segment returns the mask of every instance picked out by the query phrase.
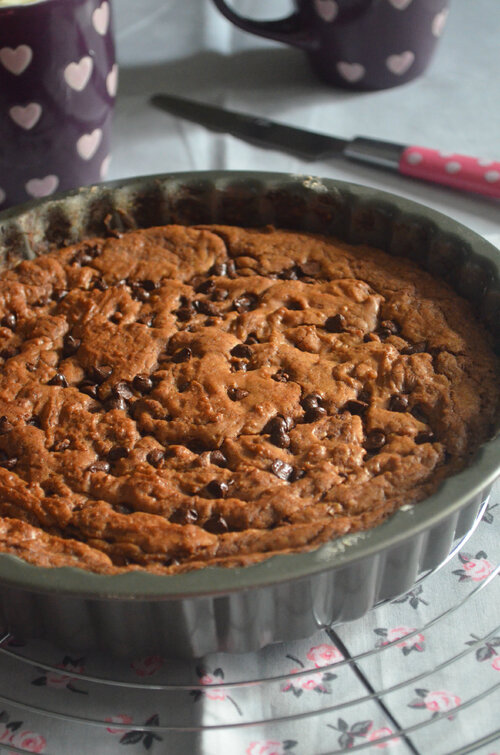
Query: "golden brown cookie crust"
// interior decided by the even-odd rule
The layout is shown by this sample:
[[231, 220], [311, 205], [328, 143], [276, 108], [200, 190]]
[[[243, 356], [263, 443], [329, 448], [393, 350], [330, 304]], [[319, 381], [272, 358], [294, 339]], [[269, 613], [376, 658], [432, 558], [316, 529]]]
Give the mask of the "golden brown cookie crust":
[[498, 363], [467, 303], [410, 261], [311, 234], [214, 226], [197, 227], [163, 226], [85, 242], [21, 264], [0, 276], [0, 549], [42, 566], [76, 566], [104, 574], [140, 569], [169, 574], [209, 565], [245, 565], [275, 554], [309, 549], [340, 535], [375, 526], [403, 504], [417, 502], [434, 491], [444, 477], [459, 470], [491, 433], [498, 407]]

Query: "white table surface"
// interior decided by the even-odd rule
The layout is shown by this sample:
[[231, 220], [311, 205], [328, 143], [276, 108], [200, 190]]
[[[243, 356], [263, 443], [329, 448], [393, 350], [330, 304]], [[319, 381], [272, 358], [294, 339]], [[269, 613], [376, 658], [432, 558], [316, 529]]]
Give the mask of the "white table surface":
[[[215, 169], [255, 169], [314, 174], [358, 182], [392, 191], [440, 209], [489, 238], [500, 233], [500, 202], [421, 183], [372, 168], [332, 159], [311, 163], [243, 143], [233, 137], [208, 132], [203, 128], [157, 111], [147, 102], [151, 94], [160, 91], [180, 94], [235, 109], [252, 112], [301, 127], [345, 137], [360, 135], [482, 157], [500, 157], [500, 0], [452, 0], [450, 16], [435, 57], [426, 75], [404, 86], [379, 92], [355, 93], [333, 89], [315, 79], [302, 52], [242, 32], [225, 20], [208, 0], [115, 0], [115, 25], [121, 71], [110, 178], [173, 171]], [[232, 0], [236, 8], [244, 14], [267, 18], [284, 14], [291, 5], [285, 0]]]

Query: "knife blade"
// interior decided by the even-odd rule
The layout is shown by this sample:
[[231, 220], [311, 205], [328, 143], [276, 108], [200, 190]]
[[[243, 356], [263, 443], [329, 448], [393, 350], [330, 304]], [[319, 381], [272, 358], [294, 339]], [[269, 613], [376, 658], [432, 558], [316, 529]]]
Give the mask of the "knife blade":
[[298, 128], [247, 113], [233, 111], [174, 95], [162, 93], [153, 95], [151, 102], [155, 107], [218, 132], [228, 133], [256, 145], [276, 149], [310, 161], [336, 157], [344, 158], [395, 171], [407, 176], [445, 185], [459, 190], [478, 193], [500, 199], [500, 162], [483, 160], [458, 154], [442, 153], [437, 150], [415, 146], [407, 146], [391, 142], [363, 137], [356, 137], [350, 140]]

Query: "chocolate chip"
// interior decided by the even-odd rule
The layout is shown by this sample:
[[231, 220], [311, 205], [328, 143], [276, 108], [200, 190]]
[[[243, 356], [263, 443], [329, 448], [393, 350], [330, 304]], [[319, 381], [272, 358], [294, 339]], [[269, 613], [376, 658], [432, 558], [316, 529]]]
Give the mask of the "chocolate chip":
[[256, 296], [252, 294], [247, 294], [241, 296], [234, 300], [233, 307], [238, 313], [242, 313], [250, 311], [256, 308], [258, 303], [258, 300]]
[[271, 434], [285, 433], [289, 429], [288, 424], [284, 417], [278, 415], [270, 419], [267, 423], [264, 428], [264, 432]]
[[40, 418], [36, 416], [32, 416], [25, 424], [39, 428], [41, 428], [42, 427]]
[[110, 465], [107, 461], [101, 460], [103, 461], [97, 461], [90, 465], [86, 470], [91, 473], [101, 472], [105, 472], [105, 473], [109, 472]]
[[304, 398], [302, 398], [300, 402], [302, 407], [306, 410], [317, 408], [320, 404], [323, 398], [317, 393], [307, 394]]
[[61, 452], [67, 449], [68, 449], [72, 442], [68, 439], [64, 439], [54, 443], [51, 450], [57, 452]]
[[129, 449], [123, 446], [115, 446], [108, 452], [107, 457], [108, 461], [112, 462], [116, 461], [120, 459], [127, 458], [130, 452]]
[[204, 300], [196, 300], [194, 303], [196, 310], [208, 316], [218, 316], [218, 310], [214, 303], [210, 301]]
[[414, 440], [416, 444], [431, 443], [435, 441], [435, 437], [433, 431], [421, 431], [416, 435]]
[[238, 358], [244, 358], [249, 359], [253, 356], [253, 352], [251, 348], [247, 345], [243, 344], [238, 344], [232, 348], [230, 352], [231, 355]]
[[133, 392], [129, 384], [125, 381], [119, 381], [112, 389], [112, 395], [117, 398], [121, 398], [125, 400], [128, 400], [134, 396]]
[[271, 472], [281, 480], [288, 481], [293, 473], [293, 467], [289, 464], [277, 458], [271, 465]]
[[249, 395], [249, 391], [240, 388], [234, 387], [230, 387], [227, 391], [229, 398], [233, 401], [238, 401], [243, 399]]
[[399, 412], [403, 412], [407, 409], [408, 405], [408, 397], [403, 394], [396, 394], [391, 397], [389, 403], [388, 407], [390, 411]]
[[291, 442], [290, 437], [287, 433], [282, 431], [283, 432], [278, 432], [270, 434], [270, 442], [279, 448], [289, 448]]
[[143, 394], [149, 393], [153, 388], [153, 382], [151, 378], [147, 375], [138, 374], [140, 375], [135, 376], [132, 383], [134, 389]]
[[63, 357], [66, 358], [71, 356], [75, 354], [78, 350], [81, 344], [81, 339], [75, 338], [71, 334], [67, 334], [64, 338], [63, 345]]
[[306, 470], [299, 468], [294, 468], [291, 474], [288, 478], [290, 482], [294, 482], [298, 480], [303, 478], [306, 474]]
[[100, 366], [96, 366], [91, 369], [91, 377], [95, 383], [101, 384], [110, 377], [113, 372], [113, 368], [108, 365], [104, 365]]
[[317, 421], [323, 418], [327, 413], [326, 409], [322, 407], [315, 407], [307, 410], [304, 416], [304, 423], [312, 423]]
[[290, 380], [290, 376], [287, 372], [282, 369], [279, 369], [275, 374], [270, 377], [277, 382], [287, 382]]
[[96, 278], [98, 279], [94, 279], [93, 286], [93, 288], [99, 290], [103, 292], [107, 290], [108, 290], [109, 286], [107, 282], [104, 279], [100, 278]]
[[47, 384], [52, 386], [67, 387], [68, 383], [66, 378], [63, 374], [59, 373], [56, 373], [53, 377]]
[[181, 363], [186, 362], [190, 360], [192, 356], [192, 352], [191, 348], [187, 347], [182, 347], [175, 352], [172, 357], [172, 361], [176, 363]]
[[90, 381], [84, 381], [79, 385], [79, 390], [92, 398], [96, 398], [97, 396], [98, 385]]
[[9, 457], [6, 452], [0, 450], [0, 466], [6, 469], [11, 470], [17, 465], [18, 461], [18, 457]]
[[215, 289], [216, 285], [214, 279], [207, 279], [198, 284], [195, 288], [196, 293], [205, 293], [203, 294], [211, 293]]
[[206, 487], [207, 492], [212, 496], [216, 498], [224, 498], [227, 494], [229, 490], [229, 485], [225, 482], [214, 479], [207, 484]]
[[227, 273], [227, 265], [224, 263], [215, 263], [209, 271], [209, 274], [215, 276], [221, 277], [226, 275]]
[[205, 530], [213, 534], [222, 534], [226, 533], [229, 529], [228, 525], [225, 519], [219, 514], [214, 514], [205, 522], [203, 526]]
[[7, 360], [15, 356], [19, 353], [18, 350], [13, 347], [8, 347], [6, 348], [1, 350], [0, 353], [0, 357], [6, 360]]
[[252, 333], [253, 334], [249, 334], [245, 342], [245, 344], [250, 345], [258, 344], [259, 342], [258, 338], [257, 338], [256, 334]]
[[370, 451], [374, 450], [378, 450], [384, 446], [386, 442], [386, 435], [381, 430], [375, 430], [369, 433], [364, 444], [365, 449]]
[[380, 323], [380, 328], [378, 329], [378, 333], [380, 337], [385, 339], [392, 335], [398, 335], [400, 331], [399, 327], [394, 321], [390, 320], [385, 320]]
[[175, 312], [177, 319], [183, 322], [187, 322], [193, 315], [195, 311], [192, 306], [184, 306], [180, 308]]
[[227, 459], [223, 453], [219, 450], [215, 450], [210, 453], [210, 461], [211, 463], [220, 467], [227, 467]]
[[246, 362], [236, 361], [238, 362], [233, 362], [231, 365], [231, 372], [236, 372], [240, 371], [245, 372], [247, 371], [247, 364]]
[[146, 313], [137, 318], [137, 322], [141, 324], [143, 324], [149, 327], [153, 325], [155, 319], [155, 315], [152, 313]]
[[298, 268], [294, 266], [294, 267], [284, 270], [278, 273], [278, 278], [282, 280], [298, 280], [299, 276], [299, 272]]
[[367, 410], [369, 406], [366, 402], [354, 399], [346, 402], [346, 404], [341, 408], [345, 411], [349, 411], [352, 415], [363, 416]]
[[6, 434], [7, 433], [14, 429], [14, 427], [9, 421], [6, 416], [2, 416], [1, 418], [0, 416], [0, 435]]
[[221, 302], [227, 299], [229, 295], [229, 292], [225, 289], [215, 289], [212, 293], [211, 297], [213, 301], [217, 302]]
[[13, 330], [16, 328], [17, 322], [17, 318], [15, 314], [14, 313], [10, 313], [10, 314], [5, 315], [0, 322], [2, 326], [10, 329]]
[[336, 314], [336, 315], [328, 317], [325, 322], [324, 325], [325, 330], [330, 333], [339, 333], [345, 330], [346, 321], [345, 317], [341, 314]]
[[52, 299], [57, 302], [61, 301], [63, 299], [67, 296], [68, 292], [66, 289], [63, 289], [57, 288], [53, 290], [52, 295]]
[[148, 453], [146, 458], [148, 463], [155, 467], [155, 468], [159, 467], [161, 463], [164, 458], [164, 451], [161, 449], [154, 449]]
[[116, 409], [125, 411], [127, 408], [127, 403], [124, 398], [118, 397], [113, 397], [106, 402], [106, 406], [107, 410], [112, 410]]
[[401, 354], [406, 355], [411, 355], [419, 353], [426, 352], [428, 347], [426, 342], [418, 342], [420, 343], [411, 344], [401, 350]]
[[110, 317], [110, 321], [116, 324], [118, 324], [122, 321], [124, 316], [122, 312], [118, 311], [117, 311]]
[[143, 303], [149, 301], [151, 295], [150, 292], [142, 288], [139, 288], [133, 291], [133, 297], [137, 300], [143, 302]]
[[199, 517], [198, 512], [194, 509], [177, 509], [170, 515], [169, 520], [170, 522], [178, 524], [192, 524], [196, 522]]
[[146, 291], [151, 292], [156, 290], [161, 286], [160, 282], [157, 282], [150, 279], [145, 279], [147, 280], [142, 281], [141, 285]]
[[297, 300], [291, 300], [285, 305], [288, 310], [296, 311], [300, 311], [305, 309], [303, 303]]

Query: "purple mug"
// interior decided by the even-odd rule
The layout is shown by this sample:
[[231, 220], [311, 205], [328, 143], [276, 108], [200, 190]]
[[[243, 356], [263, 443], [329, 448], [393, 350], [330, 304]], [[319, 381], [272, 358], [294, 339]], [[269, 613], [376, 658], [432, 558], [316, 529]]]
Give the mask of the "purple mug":
[[0, 208], [101, 180], [105, 175], [110, 158], [110, 138], [112, 114], [117, 85], [117, 70], [113, 37], [110, 0], [40, 0], [26, 4], [6, 1], [0, 8]]
[[330, 84], [357, 90], [368, 90], [389, 88], [410, 81], [424, 72], [431, 59], [446, 22], [449, 0], [295, 0], [296, 11], [286, 18], [274, 21], [256, 21], [242, 17], [228, 6], [225, 0], [213, 0], [218, 9], [231, 21], [243, 30], [298, 47], [307, 53], [313, 68], [320, 78]]

